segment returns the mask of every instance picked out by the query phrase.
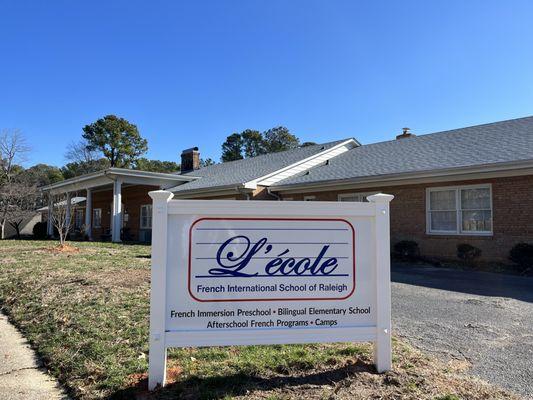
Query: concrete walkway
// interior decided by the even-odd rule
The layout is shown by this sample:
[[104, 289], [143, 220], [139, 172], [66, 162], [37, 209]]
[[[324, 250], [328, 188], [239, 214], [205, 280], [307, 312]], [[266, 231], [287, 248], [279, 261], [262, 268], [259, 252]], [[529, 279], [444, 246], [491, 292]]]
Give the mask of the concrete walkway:
[[66, 400], [68, 398], [52, 378], [39, 368], [39, 363], [29, 345], [19, 332], [8, 322], [7, 318], [4, 314], [0, 313], [0, 400], [55, 400], [59, 399]]

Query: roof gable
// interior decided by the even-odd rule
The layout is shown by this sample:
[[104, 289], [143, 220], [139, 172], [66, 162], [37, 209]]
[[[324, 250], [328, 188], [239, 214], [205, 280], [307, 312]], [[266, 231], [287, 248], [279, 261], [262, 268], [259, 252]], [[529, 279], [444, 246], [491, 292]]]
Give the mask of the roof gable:
[[205, 190], [207, 191], [230, 187], [243, 187], [247, 184], [252, 185], [257, 185], [259, 180], [264, 179], [271, 178], [277, 173], [281, 171], [285, 171], [297, 166], [304, 161], [308, 161], [313, 158], [330, 150], [340, 148], [346, 143], [353, 143], [354, 146], [359, 144], [353, 139], [346, 139], [337, 141], [298, 148], [281, 152], [265, 154], [260, 156], [212, 165], [183, 175], [200, 178], [191, 182], [168, 189], [173, 192], [178, 194], [183, 192]]

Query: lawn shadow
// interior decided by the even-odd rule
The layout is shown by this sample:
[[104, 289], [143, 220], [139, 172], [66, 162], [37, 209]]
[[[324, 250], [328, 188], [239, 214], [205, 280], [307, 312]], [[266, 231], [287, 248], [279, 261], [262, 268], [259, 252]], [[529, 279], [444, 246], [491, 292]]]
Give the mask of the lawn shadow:
[[255, 391], [269, 391], [279, 389], [295, 388], [306, 385], [321, 386], [333, 386], [350, 376], [355, 376], [362, 373], [377, 374], [374, 364], [358, 359], [355, 363], [325, 371], [302, 373], [269, 377], [263, 377], [245, 374], [236, 374], [225, 376], [199, 377], [194, 376], [184, 380], [168, 384], [163, 388], [159, 388], [152, 392], [147, 392], [147, 378], [140, 380], [137, 385], [114, 393], [110, 398], [116, 400], [135, 399], [140, 400], [173, 399], [189, 400], [198, 399], [220, 400], [230, 396], [238, 396], [248, 394]]

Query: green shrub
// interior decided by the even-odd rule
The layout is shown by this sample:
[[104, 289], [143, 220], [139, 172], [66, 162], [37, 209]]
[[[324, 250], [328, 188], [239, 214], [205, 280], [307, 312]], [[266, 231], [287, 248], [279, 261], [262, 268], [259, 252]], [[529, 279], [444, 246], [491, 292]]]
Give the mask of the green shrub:
[[34, 225], [34, 226], [32, 231], [34, 239], [39, 240], [45, 239], [47, 236], [47, 222], [39, 222]]
[[420, 252], [419, 247], [417, 242], [409, 240], [402, 240], [404, 241], [397, 242], [394, 246], [394, 253], [395, 257], [399, 258], [399, 259], [412, 261], [418, 259], [420, 256]]
[[533, 244], [525, 243], [522, 242], [515, 245], [510, 251], [509, 256], [510, 260], [517, 264], [519, 270], [523, 272], [533, 267]]
[[476, 247], [469, 244], [464, 243], [462, 244], [458, 244], [457, 247], [457, 255], [460, 259], [469, 263], [473, 262], [476, 259], [480, 257], [482, 253], [480, 249]]

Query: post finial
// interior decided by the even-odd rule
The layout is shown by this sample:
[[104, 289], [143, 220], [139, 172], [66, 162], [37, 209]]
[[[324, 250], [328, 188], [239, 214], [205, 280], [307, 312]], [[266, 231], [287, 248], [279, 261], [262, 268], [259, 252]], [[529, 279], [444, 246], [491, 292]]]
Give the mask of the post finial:
[[394, 195], [380, 193], [366, 197], [368, 201], [374, 203], [389, 203], [393, 200], [394, 196]]
[[171, 200], [174, 196], [172, 192], [164, 190], [157, 190], [155, 191], [151, 191], [148, 193], [151, 198], [155, 201], [165, 201], [167, 202]]

